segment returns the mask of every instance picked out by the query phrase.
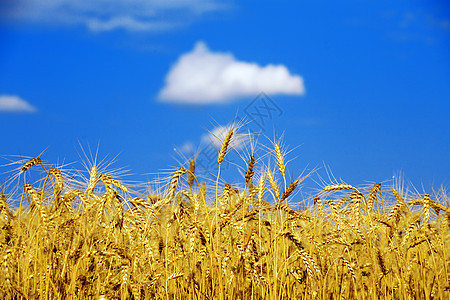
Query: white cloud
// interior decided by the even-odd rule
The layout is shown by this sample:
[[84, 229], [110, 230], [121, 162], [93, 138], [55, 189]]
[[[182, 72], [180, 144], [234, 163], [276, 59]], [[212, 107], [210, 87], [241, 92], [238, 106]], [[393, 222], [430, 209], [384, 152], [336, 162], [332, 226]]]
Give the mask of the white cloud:
[[18, 112], [31, 113], [36, 111], [35, 107], [31, 105], [26, 101], [17, 96], [11, 95], [0, 95], [0, 113], [5, 112]]
[[118, 29], [124, 29], [130, 31], [148, 31], [152, 32], [169, 30], [193, 22], [199, 15], [227, 9], [231, 6], [220, 0], [105, 0], [15, 0], [0, 4], [0, 17], [10, 19], [32, 21], [43, 23], [68, 24], [82, 24], [93, 31], [100, 32]]
[[241, 97], [258, 95], [261, 91], [267, 94], [281, 94], [302, 95], [305, 91], [302, 77], [290, 74], [285, 66], [272, 64], [262, 67], [255, 63], [239, 61], [230, 53], [219, 53], [211, 52], [203, 42], [198, 42], [192, 51], [181, 56], [178, 61], [171, 69], [166, 78], [166, 84], [159, 94], [159, 100], [168, 102], [189, 103], [195, 104], [221, 103]]

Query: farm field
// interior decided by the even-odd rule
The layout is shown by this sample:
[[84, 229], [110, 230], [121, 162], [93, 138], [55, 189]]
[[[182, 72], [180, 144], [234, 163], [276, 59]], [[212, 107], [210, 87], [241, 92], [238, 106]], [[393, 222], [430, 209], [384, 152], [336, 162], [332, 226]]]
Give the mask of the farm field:
[[[220, 167], [226, 158], [234, 132], [230, 129], [217, 153], [218, 175], [210, 181], [203, 181], [196, 174], [195, 158], [170, 174], [160, 190], [146, 193], [135, 191], [112, 173], [91, 162], [85, 172], [49, 166], [39, 157], [24, 161], [17, 172], [18, 192], [9, 195], [7, 191], [2, 191], [0, 197], [0, 256], [1, 260], [0, 295], [1, 299], [450, 299], [450, 219], [449, 196], [444, 190], [421, 194], [413, 193], [398, 186], [380, 183], [360, 188], [345, 183], [330, 183], [305, 199], [298, 199], [302, 183], [309, 175], [289, 179], [284, 156], [277, 142], [262, 155], [257, 151], [246, 157], [248, 164], [240, 183], [226, 183], [220, 178]], [[266, 160], [275, 162], [272, 167]], [[16, 208], [10, 203], [20, 203]]]
[[404, 0], [344, 1], [126, 0], [0, 0], [0, 159], [0, 299], [139, 300], [150, 299], [225, 300], [296, 299], [427, 300], [450, 300], [450, 1], [410, 1]]

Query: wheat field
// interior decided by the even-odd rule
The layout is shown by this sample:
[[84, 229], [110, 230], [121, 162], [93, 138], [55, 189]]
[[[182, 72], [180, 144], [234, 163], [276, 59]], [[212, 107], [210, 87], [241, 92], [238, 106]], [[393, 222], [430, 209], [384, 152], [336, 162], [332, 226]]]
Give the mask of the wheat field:
[[[278, 142], [264, 156], [254, 152], [249, 155], [245, 174], [239, 184], [222, 182], [220, 171], [234, 134], [230, 130], [217, 153], [218, 174], [212, 181], [202, 181], [195, 171], [195, 158], [169, 175], [163, 189], [149, 193], [136, 192], [112, 174], [104, 173], [93, 163], [87, 172], [72, 172], [45, 164], [38, 157], [23, 162], [18, 172], [23, 180], [17, 188], [18, 192], [9, 194], [2, 190], [0, 197], [0, 298], [5, 299], [450, 299], [450, 219], [449, 196], [444, 191], [421, 194], [407, 192], [398, 187], [379, 183], [361, 188], [342, 183], [332, 183], [323, 186], [313, 195], [299, 201], [302, 181], [307, 177], [287, 178], [286, 164]], [[29, 172], [39, 174], [38, 180], [26, 181]], [[262, 160], [271, 158], [275, 163], [273, 168]]]

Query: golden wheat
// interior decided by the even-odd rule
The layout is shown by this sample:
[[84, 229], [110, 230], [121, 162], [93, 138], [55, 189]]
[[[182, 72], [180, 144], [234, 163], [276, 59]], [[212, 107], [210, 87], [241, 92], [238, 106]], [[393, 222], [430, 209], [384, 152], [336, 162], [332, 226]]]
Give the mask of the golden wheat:
[[232, 129], [228, 131], [226, 136], [222, 144], [221, 148], [219, 152], [218, 159], [217, 161], [219, 165], [222, 163], [227, 152], [233, 136], [234, 132], [234, 130]]
[[[324, 187], [319, 194], [303, 198], [297, 192], [301, 179], [295, 179], [287, 186], [285, 182], [285, 163], [277, 143], [275, 153], [283, 185], [278, 183], [268, 164], [259, 167], [252, 153], [242, 183], [224, 184], [222, 192], [218, 193], [219, 175], [216, 179], [216, 189], [195, 177], [195, 159], [191, 160], [189, 169], [179, 168], [168, 178], [166, 188], [156, 193], [136, 193], [105, 171], [99, 172], [95, 165], [86, 174], [72, 180], [56, 166], [44, 172], [42, 180], [21, 183], [24, 189], [20, 199], [12, 199], [18, 195], [1, 190], [0, 197], [0, 298], [5, 299], [312, 299], [448, 299], [450, 295], [449, 271], [450, 227], [449, 195], [428, 194], [411, 196], [394, 190], [381, 194], [381, 184], [375, 184], [366, 195], [350, 184], [332, 184]], [[234, 132], [229, 131], [219, 153], [218, 164], [222, 164]], [[21, 172], [41, 163], [40, 158], [25, 163]], [[351, 191], [350, 195], [343, 196], [333, 191]], [[180, 179], [188, 172], [187, 185]], [[10, 206], [20, 201], [19, 208]], [[306, 203], [299, 208], [295, 203]], [[258, 178], [258, 185], [251, 183]], [[383, 207], [380, 211], [379, 200]]]
[[255, 156], [253, 152], [252, 154], [249, 161], [248, 162], [248, 166], [247, 171], [245, 175], [245, 182], [249, 187], [251, 190], [252, 186], [252, 181], [251, 183], [254, 173], [254, 171], [253, 171], [255, 163]]
[[347, 190], [357, 190], [354, 187], [348, 184], [334, 184], [332, 185], [326, 186], [321, 190], [326, 191], [330, 191]]
[[42, 162], [40, 158], [39, 157], [37, 158], [33, 158], [24, 163], [21, 169], [24, 173], [26, 171], [33, 166], [38, 165], [42, 165]]

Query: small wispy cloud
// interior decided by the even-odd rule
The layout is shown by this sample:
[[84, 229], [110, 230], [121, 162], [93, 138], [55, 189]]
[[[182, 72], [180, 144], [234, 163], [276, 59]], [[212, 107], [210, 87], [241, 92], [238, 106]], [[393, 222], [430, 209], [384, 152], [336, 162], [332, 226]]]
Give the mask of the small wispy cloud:
[[37, 109], [26, 101], [17, 96], [13, 95], [0, 95], [0, 113], [32, 113], [37, 111]]
[[162, 32], [194, 22], [200, 16], [204, 14], [228, 9], [230, 5], [218, 0], [122, 0], [15, 0], [0, 4], [0, 17], [6, 20], [10, 19], [22, 21], [30, 21], [49, 24], [55, 24], [84, 25], [89, 29], [95, 32], [102, 32], [120, 29], [131, 31]]
[[229, 149], [233, 149], [238, 150], [246, 147], [250, 141], [248, 134], [239, 133], [236, 125], [234, 123], [224, 126], [218, 126], [213, 129], [208, 133], [203, 135], [201, 139], [201, 144], [206, 145], [213, 145], [216, 149], [220, 149], [229, 131], [233, 130], [234, 132], [229, 145]]
[[109, 31], [117, 29], [123, 29], [133, 31], [138, 31], [155, 32], [168, 30], [176, 27], [176, 24], [167, 22], [163, 22], [155, 21], [156, 22], [141, 21], [129, 16], [119, 16], [121, 17], [116, 17], [105, 20], [96, 19], [94, 18], [87, 21], [87, 27], [92, 31], [96, 32], [100, 32]]
[[175, 152], [177, 152], [184, 155], [188, 156], [192, 154], [195, 150], [194, 144], [190, 141], [188, 141], [186, 142], [180, 146], [178, 146], [174, 148]]
[[446, 36], [450, 28], [450, 20], [446, 14], [441, 12], [429, 10], [398, 11], [390, 10], [391, 11], [386, 11], [382, 14], [383, 20], [386, 24], [390, 25], [390, 30], [386, 32], [386, 36], [394, 41], [403, 43], [416, 42], [422, 43], [428, 45], [433, 45], [442, 40], [442, 37]]
[[[181, 164], [188, 162], [195, 157], [196, 171], [203, 174], [217, 171], [218, 164], [217, 163], [218, 155], [223, 143], [231, 129], [233, 133], [228, 145], [226, 158], [224, 167], [228, 166], [236, 158], [235, 154], [239, 156], [242, 150], [246, 151], [252, 147], [252, 137], [250, 133], [245, 133], [240, 122], [236, 123], [233, 122], [227, 125], [218, 125], [212, 129], [207, 133], [200, 135], [199, 141], [193, 142], [190, 140], [174, 148], [174, 152], [180, 157]], [[230, 152], [234, 152], [233, 156]]]
[[262, 92], [269, 94], [277, 94], [300, 95], [304, 94], [305, 90], [302, 77], [291, 74], [284, 65], [275, 65], [271, 64], [264, 66], [249, 62], [239, 61], [230, 53], [218, 53], [210, 51], [204, 42], [198, 42], [192, 51], [181, 56], [166, 77], [166, 84], [160, 92], [158, 97], [161, 101], [196, 104], [223, 103], [242, 97], [253, 96]]
[[175, 152], [188, 156], [193, 154], [197, 151], [201, 151], [206, 148], [211, 147], [216, 149], [220, 149], [227, 135], [230, 130], [235, 130], [228, 148], [238, 150], [246, 147], [250, 142], [249, 134], [245, 134], [240, 132], [238, 126], [233, 123], [223, 126], [217, 126], [207, 133], [201, 135], [200, 140], [197, 148], [192, 141], [187, 141], [183, 144], [174, 148]]

